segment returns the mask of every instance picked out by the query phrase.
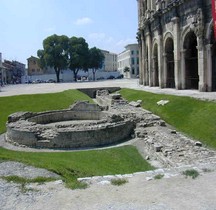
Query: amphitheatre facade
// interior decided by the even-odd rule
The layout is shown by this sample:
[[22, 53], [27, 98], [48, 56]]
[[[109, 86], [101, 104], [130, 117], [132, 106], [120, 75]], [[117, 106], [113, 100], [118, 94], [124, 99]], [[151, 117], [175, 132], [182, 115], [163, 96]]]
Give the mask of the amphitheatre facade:
[[147, 86], [157, 86], [161, 88], [190, 89], [196, 89], [200, 91], [216, 91], [216, 44], [214, 36], [213, 27], [214, 22], [212, 16], [212, 0], [206, 0], [138, 0], [138, 13], [139, 19], [138, 34], [137, 38], [138, 38], [140, 57], [140, 84]]

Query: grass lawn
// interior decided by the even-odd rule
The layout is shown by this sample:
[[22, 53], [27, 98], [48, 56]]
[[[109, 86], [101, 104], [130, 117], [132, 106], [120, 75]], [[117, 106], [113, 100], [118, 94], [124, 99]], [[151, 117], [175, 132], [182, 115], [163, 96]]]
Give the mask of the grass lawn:
[[[158, 115], [169, 124], [173, 126], [178, 130], [196, 139], [201, 141], [208, 146], [216, 149], [216, 103], [214, 102], [203, 101], [196, 99], [188, 97], [183, 97], [168, 95], [157, 94], [141, 91], [129, 89], [122, 89], [120, 92], [124, 98], [130, 101], [135, 101], [140, 99], [143, 101], [142, 106], [145, 109], [149, 110]], [[158, 106], [157, 103], [160, 100], [168, 100], [170, 101], [167, 105], [163, 106]]]
[[45, 168], [58, 174], [62, 176], [67, 186], [71, 188], [75, 188], [80, 187], [78, 182], [75, 180], [79, 177], [97, 176], [102, 175], [124, 174], [142, 171], [150, 170], [154, 169], [141, 157], [136, 148], [132, 146], [123, 146], [125, 147], [112, 148], [112, 149], [88, 151], [68, 152], [60, 152], [50, 153], [24, 152], [10, 151], [0, 147], [0, 160], [11, 160], [18, 161], [34, 166], [38, 167]]
[[[68, 187], [75, 188], [79, 187], [79, 183], [75, 180], [79, 177], [93, 176], [100, 175], [133, 173], [139, 171], [144, 171], [153, 169], [141, 156], [134, 146], [126, 146], [124, 147], [94, 151], [61, 152], [51, 153], [36, 153], [11, 151], [0, 147], [0, 161], [10, 160], [19, 161], [31, 165], [47, 169], [53, 171], [62, 176], [63, 179]], [[2, 133], [6, 131], [5, 124], [9, 114], [19, 111], [40, 111], [61, 109], [68, 108], [70, 104], [74, 103], [77, 100], [87, 100], [92, 101], [88, 96], [76, 90], [70, 90], [59, 93], [14, 96], [10, 97], [0, 97], [0, 108], [1, 112], [0, 131]]]
[[92, 99], [83, 93], [77, 90], [69, 90], [58, 93], [44, 94], [24, 95], [5, 97], [0, 97], [0, 108], [1, 112], [0, 119], [0, 133], [2, 133], [6, 131], [5, 123], [6, 123], [8, 115], [15, 112], [24, 111], [29, 111], [36, 112], [50, 110], [54, 110], [63, 109], [67, 108], [76, 101], [79, 100], [87, 100], [91, 102], [92, 102]]

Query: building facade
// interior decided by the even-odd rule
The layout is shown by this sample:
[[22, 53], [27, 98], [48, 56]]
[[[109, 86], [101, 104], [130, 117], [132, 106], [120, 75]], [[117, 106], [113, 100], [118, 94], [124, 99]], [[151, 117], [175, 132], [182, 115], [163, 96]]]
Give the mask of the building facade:
[[[119, 54], [118, 55], [118, 71], [126, 78], [137, 78], [137, 77], [139, 74], [139, 49], [138, 44], [130, 44], [126, 46], [125, 45], [125, 50]], [[129, 71], [127, 72], [125, 72], [125, 68], [128, 67]]]
[[22, 63], [17, 61], [2, 60], [2, 55], [0, 52], [0, 81], [1, 85], [10, 84], [16, 84], [21, 83], [21, 79], [24, 74], [25, 76], [25, 64]]
[[35, 75], [39, 75], [44, 74], [44, 71], [41, 67], [40, 69], [39, 62], [39, 58], [32, 56], [27, 59], [28, 71], [28, 75], [30, 76]]
[[191, 89], [197, 89], [200, 91], [216, 91], [216, 43], [214, 38], [211, 0], [137, 0], [138, 6], [138, 15], [139, 23], [137, 36], [139, 45], [140, 59], [140, 84], [150, 86], [158, 86], [162, 88]]
[[104, 55], [105, 59], [104, 57], [104, 62], [101, 70], [103, 71], [107, 71], [109, 72], [113, 71], [117, 71], [117, 54], [113, 53], [110, 52], [105, 50], [101, 50], [101, 51]]

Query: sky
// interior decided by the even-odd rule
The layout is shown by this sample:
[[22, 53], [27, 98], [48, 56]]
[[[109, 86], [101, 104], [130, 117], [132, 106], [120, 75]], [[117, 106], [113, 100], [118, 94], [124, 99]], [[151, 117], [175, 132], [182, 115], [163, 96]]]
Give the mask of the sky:
[[137, 1], [135, 0], [0, 0], [0, 50], [3, 60], [15, 60], [25, 64], [27, 64], [27, 59], [31, 56], [37, 56], [37, 50], [43, 49], [42, 43], [44, 39], [53, 34], [69, 36], [69, 38], [73, 36], [79, 37], [83, 37], [89, 45], [89, 48], [94, 47], [109, 51], [113, 53], [118, 53], [122, 52], [127, 44], [136, 43], [136, 35], [138, 26]]

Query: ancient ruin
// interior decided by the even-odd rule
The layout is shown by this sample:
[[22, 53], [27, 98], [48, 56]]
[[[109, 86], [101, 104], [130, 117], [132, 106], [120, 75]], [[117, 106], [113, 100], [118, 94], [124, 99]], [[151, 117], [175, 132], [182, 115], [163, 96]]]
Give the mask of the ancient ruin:
[[50, 111], [37, 113], [25, 112], [21, 112], [13, 114], [8, 117], [7, 130], [5, 137], [7, 141], [19, 146], [39, 148], [66, 149], [77, 149], [94, 148], [115, 145], [119, 145], [119, 143], [134, 145], [143, 157], [156, 167], [177, 167], [187, 165], [193, 165], [209, 163], [216, 163], [216, 151], [204, 147], [201, 142], [195, 141], [188, 137], [173, 129], [157, 116], [148, 111], [141, 108], [142, 100], [134, 101], [130, 103], [123, 99], [119, 93], [109, 94], [108, 90], [98, 90], [96, 96], [95, 100], [98, 104], [91, 104], [85, 101], [77, 102], [68, 109], [55, 111]]
[[112, 144], [120, 142], [131, 137], [135, 124], [129, 119], [124, 119], [118, 115], [113, 114], [107, 111], [103, 111], [97, 104], [90, 104], [87, 102], [77, 102], [68, 109], [62, 110], [36, 113], [26, 112], [21, 112], [10, 115], [8, 119], [6, 139], [9, 141], [15, 142], [21, 145], [24, 145], [32, 147], [47, 148], [83, 148], [94, 147]]

